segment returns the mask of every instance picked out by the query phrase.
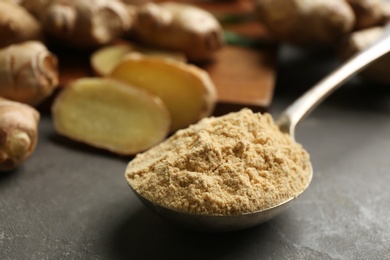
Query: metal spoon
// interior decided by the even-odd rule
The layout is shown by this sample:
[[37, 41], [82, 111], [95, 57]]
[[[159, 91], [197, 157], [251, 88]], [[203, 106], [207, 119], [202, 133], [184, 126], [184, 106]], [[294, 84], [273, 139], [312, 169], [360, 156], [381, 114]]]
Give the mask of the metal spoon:
[[[354, 56], [304, 94], [289, 106], [285, 110], [276, 121], [282, 131], [288, 133], [294, 138], [295, 129], [298, 123], [306, 116], [329, 95], [346, 81], [371, 63], [390, 51], [390, 24], [387, 25], [381, 38], [368, 48]], [[238, 215], [217, 216], [207, 215], [198, 215], [174, 210], [157, 205], [141, 196], [133, 189], [134, 192], [143, 203], [148, 207], [153, 209], [163, 217], [175, 223], [195, 230], [211, 232], [223, 232], [240, 230], [255, 226], [268, 220], [285, 210], [297, 196], [292, 197], [280, 204], [264, 210]], [[311, 167], [310, 180], [314, 172]]]

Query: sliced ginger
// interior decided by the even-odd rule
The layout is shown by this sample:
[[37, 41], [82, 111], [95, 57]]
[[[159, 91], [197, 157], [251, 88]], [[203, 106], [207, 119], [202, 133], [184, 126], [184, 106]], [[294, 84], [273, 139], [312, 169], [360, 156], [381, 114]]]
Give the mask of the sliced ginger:
[[110, 74], [117, 64], [118, 64], [130, 54], [139, 53], [146, 55], [154, 56], [164, 58], [177, 60], [182, 62], [186, 62], [186, 57], [182, 53], [174, 51], [165, 50], [149, 47], [144, 47], [138, 46], [134, 44], [127, 43], [125, 44], [115, 44], [108, 46], [103, 47], [94, 52], [91, 56], [91, 66], [96, 74], [99, 76], [106, 76]]
[[144, 89], [161, 98], [166, 105], [170, 113], [172, 122], [171, 127], [171, 132], [188, 126], [198, 121], [202, 118], [211, 115], [216, 103], [216, 89], [208, 74], [203, 70], [193, 65], [166, 59], [161, 59], [154, 57], [137, 55], [122, 61], [117, 65], [109, 76], [112, 78], [125, 82], [137, 87]]
[[134, 51], [134, 46], [127, 44], [119, 44], [121, 45], [116, 45], [103, 47], [94, 52], [91, 56], [91, 66], [96, 74], [100, 76], [105, 76], [109, 74], [113, 69], [123, 58], [127, 54]]
[[142, 90], [111, 79], [95, 78], [82, 78], [72, 83], [62, 91], [55, 100], [53, 104], [52, 110], [54, 125], [57, 132], [71, 139], [99, 148], [123, 155], [132, 155], [147, 149], [163, 140], [167, 136], [170, 125], [170, 119], [169, 114], [165, 106], [160, 99]]

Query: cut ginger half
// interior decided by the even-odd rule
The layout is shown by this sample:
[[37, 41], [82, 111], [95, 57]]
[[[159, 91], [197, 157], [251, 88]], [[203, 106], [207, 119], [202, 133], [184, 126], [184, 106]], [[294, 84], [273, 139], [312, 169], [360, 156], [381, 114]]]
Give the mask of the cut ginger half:
[[177, 60], [182, 62], [186, 62], [186, 58], [183, 53], [173, 51], [158, 49], [150, 47], [142, 47], [134, 44], [126, 43], [120, 44], [114, 44], [107, 46], [101, 48], [92, 53], [90, 60], [91, 66], [95, 74], [99, 76], [105, 76], [109, 75], [114, 68], [118, 64], [130, 54], [140, 54], [154, 56], [162, 58], [171, 59]]
[[52, 112], [55, 129], [60, 134], [74, 140], [121, 155], [133, 155], [149, 148], [165, 139], [168, 133], [170, 125], [170, 118], [169, 113], [162, 101], [157, 97], [150, 94], [140, 89], [111, 79], [99, 78], [82, 78], [73, 82], [59, 93], [54, 102], [52, 108]]
[[122, 81], [145, 90], [161, 98], [166, 105], [170, 113], [171, 119], [171, 132], [184, 128], [199, 121], [199, 120], [212, 114], [217, 100], [215, 86], [206, 71], [196, 66], [172, 60], [140, 55], [137, 55], [131, 58], [121, 61], [113, 70], [109, 77]]
[[91, 56], [91, 66], [96, 74], [99, 76], [105, 76], [109, 74], [118, 63], [122, 60], [125, 55], [130, 53], [134, 51], [134, 46], [127, 44], [117, 44], [119, 45], [107, 46], [103, 47], [94, 52]]

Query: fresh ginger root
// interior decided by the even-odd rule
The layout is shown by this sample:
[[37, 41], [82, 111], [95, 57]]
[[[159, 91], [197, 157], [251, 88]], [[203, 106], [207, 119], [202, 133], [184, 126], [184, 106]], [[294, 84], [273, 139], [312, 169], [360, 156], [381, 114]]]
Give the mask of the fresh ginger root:
[[134, 22], [129, 34], [137, 41], [153, 46], [183, 52], [190, 61], [196, 62], [200, 62], [211, 58], [213, 54], [222, 47], [223, 43], [222, 30], [221, 26], [214, 16], [202, 9], [188, 4], [172, 2], [165, 2], [163, 3], [148, 3], [134, 8]]
[[136, 55], [122, 61], [117, 65], [109, 76], [110, 77], [143, 89], [161, 98], [166, 105], [170, 113], [172, 122], [170, 132], [187, 127], [191, 124], [195, 123], [204, 117], [211, 115], [215, 106], [217, 98], [215, 85], [210, 78], [207, 72], [196, 66], [177, 61], [142, 55]]
[[41, 26], [37, 20], [29, 13], [25, 9], [18, 5], [7, 2], [0, 1], [0, 48], [8, 46], [15, 43], [19, 43], [30, 40], [40, 40], [42, 37], [42, 33]]
[[356, 19], [355, 26], [355, 30], [359, 30], [372, 27], [377, 26], [383, 25], [386, 20], [390, 18], [390, 4], [385, 1], [381, 0], [346, 0], [353, 10], [355, 14]]
[[278, 40], [298, 45], [332, 44], [336, 43], [345, 35], [352, 31], [355, 21], [355, 17], [352, 8], [343, 0], [255, 0], [256, 6], [256, 12], [259, 20], [262, 21], [272, 35]]
[[111, 42], [121, 37], [124, 32], [128, 30], [131, 25], [132, 21], [125, 7], [125, 4], [116, 0], [54, 0], [50, 1], [44, 0], [39, 1], [33, 0], [24, 0], [21, 4], [32, 13], [36, 15], [42, 24], [44, 31], [51, 35], [54, 40], [61, 44], [76, 48], [95, 48]]
[[52, 113], [55, 129], [60, 134], [74, 140], [121, 155], [132, 155], [147, 149], [163, 140], [167, 136], [170, 124], [170, 119], [169, 114], [164, 104], [159, 98], [139, 89], [111, 79], [99, 78], [82, 78], [75, 81], [61, 91], [54, 101], [52, 108]]
[[177, 60], [182, 62], [186, 62], [186, 58], [184, 54], [177, 52], [157, 49], [155, 48], [143, 47], [133, 44], [128, 43], [126, 44], [116, 44], [108, 46], [103, 47], [95, 51], [91, 56], [90, 62], [92, 68], [96, 75], [101, 76], [106, 76], [110, 74], [117, 64], [118, 64], [130, 54], [139, 53], [146, 55], [154, 56], [162, 58], [172, 59]]
[[39, 19], [45, 13], [47, 8], [53, 1], [54, 0], [15, 0], [20, 5], [37, 18]]
[[48, 51], [46, 47], [41, 42], [33, 41], [28, 41], [23, 43], [11, 45], [0, 50], [0, 96], [12, 100], [35, 106], [39, 104], [45, 99], [51, 95], [58, 84], [58, 76], [57, 59], [55, 55]]
[[39, 112], [31, 106], [17, 102], [11, 101], [0, 97], [0, 171], [6, 171], [16, 169], [32, 155], [35, 150], [38, 138], [38, 124], [40, 117]]
[[[379, 26], [377, 27], [373, 27], [353, 32], [345, 41], [340, 48], [340, 55], [343, 60], [346, 60], [361, 51], [368, 47], [381, 37], [383, 33], [384, 28]], [[389, 72], [390, 66], [390, 54], [387, 54], [375, 61], [366, 68], [359, 74], [362, 79], [373, 82], [385, 84], [390, 84], [390, 76]]]

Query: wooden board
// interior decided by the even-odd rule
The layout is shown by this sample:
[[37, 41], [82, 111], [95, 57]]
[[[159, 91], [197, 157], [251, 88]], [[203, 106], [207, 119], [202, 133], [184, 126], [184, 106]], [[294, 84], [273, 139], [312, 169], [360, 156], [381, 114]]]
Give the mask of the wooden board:
[[204, 67], [209, 73], [217, 88], [219, 102], [267, 107], [271, 104], [275, 79], [275, 75], [273, 55], [269, 55], [260, 51], [234, 46], [226, 46], [221, 51], [216, 54], [216, 62], [215, 62]]

